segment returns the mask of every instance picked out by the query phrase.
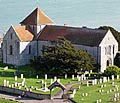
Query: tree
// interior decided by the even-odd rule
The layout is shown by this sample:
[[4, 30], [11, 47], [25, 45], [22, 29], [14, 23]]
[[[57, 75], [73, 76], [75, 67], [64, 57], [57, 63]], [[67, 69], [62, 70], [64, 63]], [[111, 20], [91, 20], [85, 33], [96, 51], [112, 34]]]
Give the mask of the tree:
[[117, 53], [115, 59], [114, 60], [114, 64], [120, 68], [120, 53]]
[[46, 68], [46, 72], [59, 75], [60, 74], [68, 73], [69, 74], [76, 73], [81, 71], [85, 72], [83, 71], [89, 70], [94, 68], [93, 65], [95, 63], [95, 59], [89, 54], [85, 51], [83, 50], [79, 50], [74, 47], [71, 43], [71, 42], [67, 40], [64, 38], [59, 38], [58, 40], [54, 41], [52, 41], [52, 44], [54, 45], [48, 46], [43, 46], [42, 50], [42, 54], [41, 58], [42, 66], [41, 63], [38, 65], [43, 67]]
[[108, 66], [104, 73], [105, 75], [111, 77], [112, 75], [116, 76], [120, 74], [120, 68], [119, 68], [116, 66]]

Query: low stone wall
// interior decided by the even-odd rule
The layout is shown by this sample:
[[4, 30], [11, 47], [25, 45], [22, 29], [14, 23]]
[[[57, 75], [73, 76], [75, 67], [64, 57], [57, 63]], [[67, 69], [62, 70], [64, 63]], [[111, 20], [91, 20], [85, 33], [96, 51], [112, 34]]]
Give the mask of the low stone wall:
[[27, 91], [17, 89], [13, 88], [6, 87], [4, 86], [0, 86], [0, 91], [6, 92], [14, 94], [21, 95], [24, 91], [25, 96], [28, 97], [38, 99], [50, 99], [50, 94], [40, 94]]

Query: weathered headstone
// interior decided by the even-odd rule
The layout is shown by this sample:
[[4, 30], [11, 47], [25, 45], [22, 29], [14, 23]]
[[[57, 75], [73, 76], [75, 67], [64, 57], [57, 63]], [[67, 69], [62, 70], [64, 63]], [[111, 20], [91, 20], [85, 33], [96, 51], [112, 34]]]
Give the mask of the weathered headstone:
[[58, 80], [57, 79], [56, 75], [55, 77], [54, 75], [54, 81]]
[[87, 86], [89, 86], [89, 81], [87, 81]]
[[17, 76], [15, 76], [15, 81], [17, 81]]
[[67, 79], [67, 74], [65, 74], [65, 79]]
[[8, 66], [7, 66], [3, 68], [5, 69], [3, 70], [8, 70]]
[[7, 86], [6, 82], [8, 81], [4, 80], [4, 84], [2, 85]]
[[114, 75], [112, 75], [112, 80], [114, 80]]
[[74, 80], [74, 75], [72, 75], [72, 80]]
[[94, 82], [95, 86], [97, 83], [97, 79], [95, 79]]
[[36, 77], [38, 80], [38, 75]]
[[23, 74], [21, 74], [21, 79], [23, 79]]
[[6, 86], [9, 86], [9, 81], [6, 81]]
[[102, 83], [102, 79], [100, 77], [99, 83], [100, 81], [100, 85]]
[[108, 83], [110, 80], [109, 76], [107, 79]]
[[92, 73], [92, 70], [90, 70], [90, 73]]
[[57, 79], [58, 82], [60, 82], [60, 79]]
[[47, 74], [45, 74], [45, 80], [47, 80]]
[[117, 79], [119, 79], [119, 75], [117, 75]]
[[107, 82], [107, 77], [103, 77], [103, 83]]
[[51, 83], [50, 84], [54, 83], [53, 82], [53, 79], [51, 79]]
[[92, 80], [92, 85], [96, 85], [95, 84], [94, 82], [96, 81]]
[[81, 77], [79, 75], [78, 77], [78, 81], [80, 81]]

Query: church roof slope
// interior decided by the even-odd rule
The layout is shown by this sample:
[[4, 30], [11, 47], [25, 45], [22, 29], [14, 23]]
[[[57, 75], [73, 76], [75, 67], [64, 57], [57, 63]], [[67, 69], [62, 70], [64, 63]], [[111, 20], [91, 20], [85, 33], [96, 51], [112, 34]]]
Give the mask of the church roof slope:
[[54, 23], [43, 11], [38, 8], [37, 8], [29, 15], [21, 22], [20, 23], [24, 25], [36, 25], [49, 24], [53, 24]]
[[59, 37], [64, 37], [69, 40], [74, 44], [82, 45], [91, 46], [98, 46], [103, 39], [107, 32], [107, 30], [92, 29], [88, 28], [81, 28], [73, 27], [59, 26], [51, 25], [47, 25], [42, 31], [39, 35], [38, 38], [38, 40], [48, 41], [52, 41], [57, 39]]
[[29, 27], [23, 26], [13, 26], [14, 29], [20, 40], [20, 41], [24, 42], [31, 41], [33, 40], [34, 36], [29, 30]]

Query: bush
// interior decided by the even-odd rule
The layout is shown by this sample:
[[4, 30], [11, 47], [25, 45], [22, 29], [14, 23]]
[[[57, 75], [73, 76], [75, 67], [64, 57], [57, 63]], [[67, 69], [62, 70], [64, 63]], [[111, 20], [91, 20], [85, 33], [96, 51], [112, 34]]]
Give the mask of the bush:
[[116, 66], [108, 66], [104, 73], [107, 77], [108, 75], [109, 77], [113, 75], [116, 76], [120, 74], [120, 68], [119, 68]]

